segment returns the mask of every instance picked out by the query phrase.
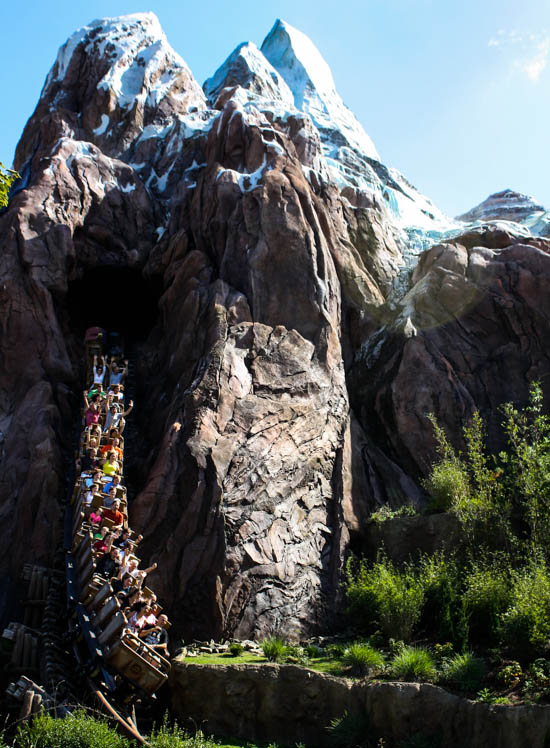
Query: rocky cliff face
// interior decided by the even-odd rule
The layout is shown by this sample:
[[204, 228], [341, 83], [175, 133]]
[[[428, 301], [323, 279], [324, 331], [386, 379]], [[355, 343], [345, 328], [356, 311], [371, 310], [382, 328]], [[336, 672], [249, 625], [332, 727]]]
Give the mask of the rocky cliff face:
[[[157, 316], [142, 333], [137, 361], [140, 415], [139, 492], [131, 505], [131, 524], [144, 533], [144, 556], [158, 561], [160, 571], [152, 581], [180, 631], [201, 636], [298, 634], [328, 621], [337, 608], [339, 575], [351, 534], [361, 534], [370, 508], [380, 502], [425, 501], [418, 482], [433, 457], [433, 445], [424, 412], [432, 409], [453, 429], [477, 406], [488, 412], [504, 399], [525, 397], [528, 376], [543, 378], [549, 366], [543, 342], [547, 333], [548, 243], [520, 229], [479, 228], [464, 234], [396, 171], [382, 164], [368, 136], [337, 94], [321, 57], [306, 36], [278, 21], [262, 46], [240, 45], [201, 90], [150, 13], [94, 22], [75, 33], [62, 47], [17, 150], [16, 165], [24, 178], [0, 222], [3, 251], [0, 267], [3, 317], [0, 417], [4, 441], [0, 473], [3, 542], [0, 561], [8, 590], [32, 546], [33, 559], [47, 563], [51, 557], [64, 477], [63, 446], [68, 444], [78, 401], [78, 363], [82, 350], [74, 315], [94, 325], [100, 316], [111, 324], [121, 303], [137, 310], [144, 301], [121, 290], [102, 300], [100, 283], [75, 307], [70, 290], [96, 273], [131, 272], [156, 281], [161, 290]], [[423, 247], [447, 240], [417, 258]], [[409, 283], [406, 268], [417, 265]]]

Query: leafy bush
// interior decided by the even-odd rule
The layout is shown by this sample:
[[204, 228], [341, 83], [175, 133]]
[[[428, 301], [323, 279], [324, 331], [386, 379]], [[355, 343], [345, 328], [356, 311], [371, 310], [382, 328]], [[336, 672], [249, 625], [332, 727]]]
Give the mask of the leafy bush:
[[420, 624], [421, 628], [437, 639], [457, 642], [457, 632], [460, 615], [460, 573], [454, 558], [448, 558], [440, 552], [430, 556], [424, 556], [421, 560], [419, 566], [419, 578], [423, 587], [425, 600]]
[[367, 715], [350, 715], [346, 710], [341, 717], [333, 719], [327, 729], [330, 735], [330, 744], [336, 748], [354, 748], [357, 746], [371, 746], [370, 733], [370, 727]]
[[182, 729], [177, 723], [171, 724], [166, 714], [162, 724], [159, 728], [153, 728], [147, 742], [153, 748], [219, 748], [219, 742], [209, 738], [200, 730], [193, 735]]
[[332, 643], [327, 646], [326, 650], [329, 656], [334, 659], [339, 659], [343, 656], [346, 649], [347, 649], [347, 645], [343, 643]]
[[243, 645], [239, 642], [232, 642], [229, 646], [229, 651], [232, 656], [236, 657], [242, 654], [244, 650], [244, 649]]
[[457, 457], [443, 459], [433, 466], [430, 476], [423, 484], [431, 498], [428, 509], [433, 513], [451, 511], [466, 505], [470, 497], [470, 486], [469, 477], [465, 466]]
[[48, 714], [42, 713], [36, 716], [31, 723], [26, 723], [18, 729], [17, 744], [20, 748], [129, 748], [129, 742], [110, 726], [106, 720], [89, 716], [83, 709], [69, 715], [64, 719], [55, 718]]
[[271, 662], [280, 662], [284, 657], [286, 653], [286, 647], [285, 643], [281, 638], [273, 636], [267, 639], [262, 642], [262, 650], [266, 659]]
[[324, 653], [323, 649], [318, 646], [314, 644], [308, 644], [305, 648], [305, 653], [309, 659], [322, 657]]
[[531, 701], [538, 701], [543, 697], [547, 697], [550, 693], [550, 661], [540, 657], [531, 664], [525, 674], [525, 694]]
[[465, 577], [462, 598], [462, 612], [465, 635], [469, 642], [481, 643], [485, 644], [494, 640], [497, 634], [501, 616], [508, 607], [511, 600], [511, 585], [509, 572], [504, 568], [504, 564], [500, 567], [494, 563], [486, 563], [472, 565]]
[[433, 681], [436, 676], [436, 668], [430, 652], [426, 649], [421, 647], [405, 647], [401, 652], [395, 656], [390, 665], [390, 672], [392, 677], [399, 680], [410, 681]]
[[308, 663], [308, 657], [306, 652], [304, 648], [300, 646], [294, 645], [288, 645], [285, 647], [284, 658], [286, 662], [287, 662], [305, 665]]
[[406, 504], [396, 509], [393, 509], [387, 504], [382, 506], [371, 514], [368, 520], [377, 524], [381, 524], [389, 520], [401, 517], [410, 516], [416, 516], [418, 512], [412, 505]]
[[485, 664], [482, 659], [475, 657], [470, 651], [462, 654], [457, 654], [445, 662], [443, 666], [443, 677], [444, 681], [463, 691], [470, 691], [477, 690], [487, 671]]
[[386, 637], [398, 638], [406, 641], [410, 639], [421, 614], [424, 600], [424, 592], [422, 584], [412, 567], [406, 566], [402, 569], [398, 569], [389, 560], [382, 558], [370, 567], [364, 562], [360, 563], [357, 575], [353, 575], [352, 564], [348, 562], [346, 590], [348, 602], [348, 612], [358, 624], [370, 630], [379, 625]]
[[384, 664], [384, 659], [383, 655], [369, 644], [361, 643], [354, 643], [345, 650], [343, 657], [344, 663], [350, 667], [352, 671], [358, 674], [363, 675], [367, 674], [370, 670], [375, 670], [381, 668]]
[[516, 656], [523, 657], [537, 656], [544, 653], [550, 634], [550, 576], [546, 563], [539, 560], [530, 563], [512, 574], [512, 584], [510, 605], [500, 618], [502, 637], [505, 644]]
[[512, 661], [500, 668], [497, 674], [497, 678], [506, 688], [512, 688], [520, 684], [523, 673], [520, 663], [516, 661]]

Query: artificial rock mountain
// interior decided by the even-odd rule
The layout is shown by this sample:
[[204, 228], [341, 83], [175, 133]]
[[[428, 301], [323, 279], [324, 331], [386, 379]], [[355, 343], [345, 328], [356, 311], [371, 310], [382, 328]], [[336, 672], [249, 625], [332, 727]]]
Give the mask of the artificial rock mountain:
[[[328, 68], [307, 37], [279, 20], [259, 49], [250, 43], [239, 46], [202, 88], [168, 43], [154, 15], [144, 14], [94, 22], [75, 33], [62, 47], [17, 148], [15, 166], [23, 176], [0, 220], [2, 340], [0, 427], [2, 433], [0, 553], [4, 612], [14, 604], [15, 582], [24, 561], [51, 562], [58, 536], [67, 462], [78, 407], [82, 325], [106, 319], [115, 328], [118, 313], [141, 320], [141, 339], [135, 343], [137, 401], [134, 477], [138, 491], [130, 506], [130, 524], [144, 534], [143, 557], [159, 562], [152, 583], [181, 633], [204, 636], [261, 636], [274, 630], [294, 637], [330, 622], [338, 612], [341, 567], [350, 544], [361, 542], [369, 512], [380, 503], [423, 505], [421, 482], [434, 456], [434, 439], [425, 413], [432, 411], [458, 440], [461, 423], [478, 407], [489, 419], [490, 440], [496, 441], [497, 405], [509, 399], [525, 402], [529, 379], [543, 380], [550, 370], [546, 343], [550, 333], [550, 243], [516, 222], [500, 221], [470, 225], [446, 218], [398, 172], [383, 164], [367, 134], [338, 96]], [[143, 321], [141, 294], [130, 292], [136, 275], [158, 288], [158, 308]], [[88, 289], [75, 304], [74, 288]], [[115, 272], [115, 289], [102, 295]]]

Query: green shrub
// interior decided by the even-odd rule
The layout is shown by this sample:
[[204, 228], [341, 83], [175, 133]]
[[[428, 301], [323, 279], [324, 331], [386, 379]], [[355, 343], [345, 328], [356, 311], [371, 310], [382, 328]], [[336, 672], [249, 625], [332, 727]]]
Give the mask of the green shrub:
[[236, 657], [242, 654], [244, 650], [244, 649], [243, 645], [239, 642], [231, 642], [229, 646], [229, 651], [232, 656]]
[[382, 524], [389, 520], [401, 517], [412, 516], [416, 516], [418, 513], [416, 509], [411, 505], [407, 504], [401, 506], [396, 509], [392, 509], [389, 504], [385, 504], [371, 514], [368, 520], [377, 524]]
[[550, 694], [550, 661], [542, 658], [539, 658], [530, 665], [525, 674], [525, 679], [524, 688], [525, 694], [531, 701], [539, 701], [541, 698], [546, 697]]
[[458, 622], [460, 618], [460, 574], [455, 559], [446, 557], [441, 551], [431, 556], [424, 556], [421, 560], [419, 566], [419, 579], [423, 587], [425, 600], [420, 623], [421, 628], [436, 639], [457, 642], [457, 636]]
[[348, 562], [346, 590], [348, 602], [348, 613], [354, 618], [354, 622], [371, 631], [379, 625], [386, 637], [409, 640], [420, 617], [424, 600], [424, 592], [422, 584], [412, 567], [406, 566], [402, 569], [398, 569], [389, 560], [382, 558], [370, 567], [364, 562], [360, 563], [357, 575], [352, 574], [352, 565]]
[[369, 671], [380, 669], [384, 664], [384, 659], [383, 655], [369, 644], [361, 643], [354, 643], [347, 648], [344, 653], [343, 658], [344, 663], [355, 673], [361, 675], [366, 675]]
[[267, 639], [262, 642], [262, 650], [267, 660], [271, 662], [280, 662], [284, 657], [287, 649], [285, 643], [281, 638], [273, 636]]
[[326, 650], [329, 656], [334, 659], [340, 659], [344, 654], [348, 646], [344, 643], [332, 643], [327, 646]]
[[308, 644], [305, 648], [305, 653], [309, 659], [323, 657], [324, 653], [323, 649], [318, 646], [314, 644]]
[[465, 638], [471, 643], [486, 644], [493, 642], [497, 635], [501, 617], [510, 604], [511, 598], [511, 585], [509, 572], [504, 568], [487, 562], [473, 565], [465, 576], [462, 598], [462, 617], [465, 634]]
[[69, 715], [64, 719], [55, 718], [48, 714], [44, 713], [37, 715], [31, 723], [27, 723], [18, 729], [17, 744], [19, 748], [128, 748], [130, 743], [103, 719], [89, 716], [85, 711], [80, 710]]
[[457, 654], [445, 662], [442, 669], [443, 675], [443, 680], [458, 689], [464, 691], [473, 691], [479, 688], [480, 683], [487, 673], [485, 664], [482, 659], [475, 657], [470, 651], [462, 654]]
[[357, 746], [369, 746], [372, 744], [370, 739], [371, 731], [367, 715], [350, 715], [346, 710], [341, 717], [332, 719], [327, 729], [330, 736], [330, 744], [336, 748], [354, 748]]
[[501, 682], [506, 688], [512, 688], [520, 684], [523, 674], [522, 668], [519, 662], [515, 661], [511, 661], [501, 667], [497, 673], [497, 680]]
[[285, 647], [284, 658], [286, 662], [304, 665], [308, 664], [308, 656], [304, 648], [300, 646], [294, 645], [288, 645]]
[[399, 680], [410, 681], [433, 681], [436, 676], [436, 669], [433, 658], [427, 649], [420, 647], [405, 647], [401, 652], [395, 656], [390, 665], [390, 672], [392, 677]]
[[429, 478], [423, 484], [430, 496], [429, 511], [433, 513], [455, 511], [465, 506], [470, 499], [470, 483], [467, 470], [463, 463], [456, 457], [444, 459], [433, 465]]
[[550, 634], [550, 576], [546, 563], [540, 560], [531, 562], [521, 569], [513, 572], [510, 605], [500, 618], [502, 637], [504, 644], [509, 648], [510, 652], [520, 658], [536, 656], [545, 652]]

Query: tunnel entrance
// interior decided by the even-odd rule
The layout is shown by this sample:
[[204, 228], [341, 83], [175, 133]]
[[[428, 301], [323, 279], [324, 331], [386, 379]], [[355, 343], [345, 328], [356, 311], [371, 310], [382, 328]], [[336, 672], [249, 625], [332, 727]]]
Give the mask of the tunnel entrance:
[[158, 314], [158, 302], [163, 290], [160, 278], [147, 279], [136, 269], [113, 267], [99, 267], [85, 271], [81, 279], [70, 282], [65, 304], [66, 313], [72, 330], [78, 337], [82, 338], [86, 329], [95, 326], [103, 327], [108, 333], [118, 332], [123, 338], [123, 344], [127, 347], [146, 339], [156, 322]]

